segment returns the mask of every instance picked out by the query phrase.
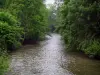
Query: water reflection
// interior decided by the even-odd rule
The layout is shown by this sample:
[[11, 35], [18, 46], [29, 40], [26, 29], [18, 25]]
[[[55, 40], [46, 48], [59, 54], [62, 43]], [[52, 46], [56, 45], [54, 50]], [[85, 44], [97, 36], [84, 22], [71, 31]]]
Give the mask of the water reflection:
[[70, 62], [69, 67], [68, 67], [70, 71], [74, 73], [76, 75], [100, 75], [100, 61], [99, 60], [91, 59], [90, 59], [83, 54], [74, 52], [70, 53], [69, 54], [70, 57], [69, 58]]

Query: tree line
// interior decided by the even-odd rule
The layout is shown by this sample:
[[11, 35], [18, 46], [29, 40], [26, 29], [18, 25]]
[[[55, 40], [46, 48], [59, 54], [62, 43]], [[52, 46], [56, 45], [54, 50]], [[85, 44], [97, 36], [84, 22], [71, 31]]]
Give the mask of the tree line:
[[62, 34], [63, 37], [67, 46], [68, 50], [77, 51], [77, 50], [80, 51], [84, 52], [86, 54], [90, 56], [88, 57], [100, 57], [100, 1], [98, 0], [65, 0], [63, 5], [62, 6], [58, 8], [58, 13], [57, 24], [59, 25], [55, 27], [57, 27], [57, 31]]

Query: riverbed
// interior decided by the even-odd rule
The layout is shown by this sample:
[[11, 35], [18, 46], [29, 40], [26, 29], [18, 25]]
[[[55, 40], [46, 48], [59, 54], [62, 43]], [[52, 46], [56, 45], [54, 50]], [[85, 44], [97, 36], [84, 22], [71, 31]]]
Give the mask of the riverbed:
[[22, 48], [11, 53], [11, 58], [9, 72], [5, 75], [100, 75], [100, 61], [98, 60], [90, 59], [87, 57], [79, 53], [74, 53], [76, 52], [71, 53], [67, 52], [65, 46], [65, 45], [59, 34], [51, 34], [51, 36], [49, 36], [47, 35], [45, 40], [40, 42], [40, 43], [33, 45], [26, 45], [22, 47]]

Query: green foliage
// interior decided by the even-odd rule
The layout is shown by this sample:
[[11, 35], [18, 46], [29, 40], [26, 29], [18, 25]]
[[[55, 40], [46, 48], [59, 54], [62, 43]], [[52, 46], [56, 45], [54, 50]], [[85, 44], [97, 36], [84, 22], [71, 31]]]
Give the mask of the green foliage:
[[8, 57], [9, 56], [2, 55], [4, 56], [0, 56], [0, 75], [4, 75], [5, 72], [7, 72], [9, 65], [7, 64], [9, 64], [8, 60], [9, 62]]
[[100, 56], [100, 43], [97, 41], [91, 41], [86, 47], [84, 50], [86, 54], [92, 55], [94, 56], [98, 55], [96, 56]]
[[[99, 43], [100, 45], [100, 42], [98, 40], [100, 36], [100, 4], [99, 6], [100, 2], [97, 0], [76, 0], [78, 1], [74, 0], [68, 0], [64, 2], [64, 3], [60, 9], [59, 13], [63, 13], [61, 14], [60, 15], [61, 21], [59, 26], [57, 28], [59, 29], [57, 29], [62, 35], [64, 39], [67, 44], [67, 47], [72, 50], [81, 50], [85, 52], [87, 54], [89, 54], [95, 56], [100, 55], [100, 49], [98, 47], [100, 46], [96, 43]], [[96, 41], [93, 41], [94, 40]]]
[[1, 50], [5, 50], [10, 48], [11, 47], [12, 49], [12, 46], [16, 46], [15, 49], [17, 48], [20, 43], [21, 39], [22, 39], [23, 29], [21, 27], [17, 26], [17, 20], [16, 19], [12, 17], [10, 19], [11, 14], [3, 12], [0, 12], [0, 36], [1, 40], [0, 38], [0, 44]]
[[3, 21], [1, 22], [6, 22], [7, 23], [11, 26], [16, 26], [17, 25], [17, 21], [16, 18], [7, 12], [0, 12], [0, 22]]
[[44, 35], [47, 30], [47, 26], [48, 22], [47, 24], [48, 18], [47, 20], [48, 14], [47, 13], [47, 9], [43, 3], [43, 1], [41, 0], [36, 0], [38, 1], [32, 0], [27, 0], [29, 1], [25, 0], [12, 0], [11, 4], [9, 6], [9, 10], [12, 14], [16, 15], [20, 22], [22, 27], [24, 28], [25, 34], [25, 39], [38, 40], [42, 38], [43, 36], [44, 38]]

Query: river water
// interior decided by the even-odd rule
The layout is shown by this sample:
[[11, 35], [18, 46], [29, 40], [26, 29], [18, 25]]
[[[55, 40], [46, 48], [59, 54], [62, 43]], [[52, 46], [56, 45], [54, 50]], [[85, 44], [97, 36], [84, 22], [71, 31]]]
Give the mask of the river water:
[[69, 53], [65, 51], [65, 46], [63, 40], [62, 40], [60, 35], [56, 34], [52, 34], [51, 36], [46, 36], [46, 40], [42, 41], [38, 44], [34, 45], [26, 45], [20, 49], [12, 53], [11, 56], [10, 71], [5, 75], [100, 75], [100, 61], [98, 60], [89, 59], [83, 55], [81, 54], [76, 53], [72, 52], [74, 53]]

